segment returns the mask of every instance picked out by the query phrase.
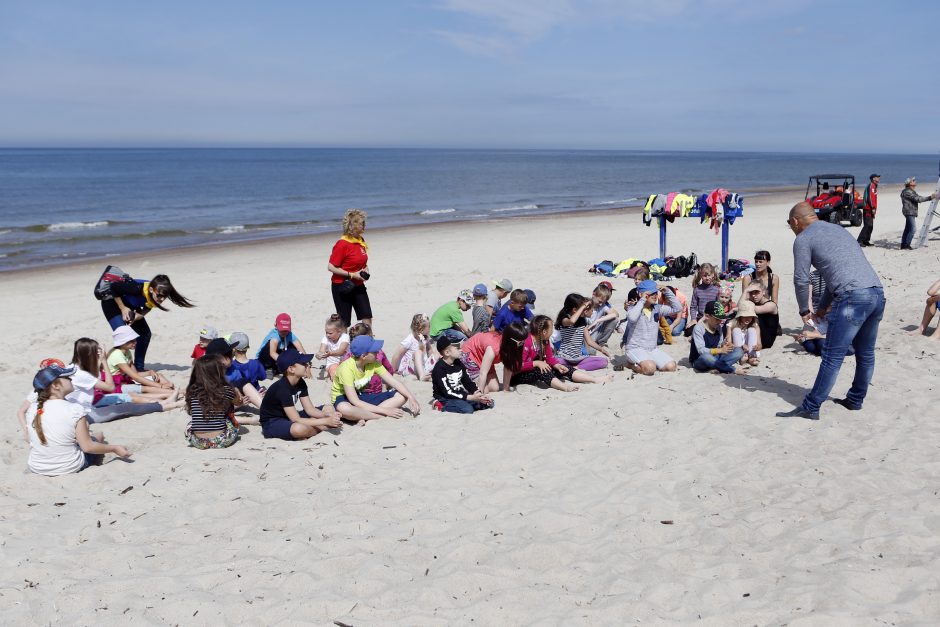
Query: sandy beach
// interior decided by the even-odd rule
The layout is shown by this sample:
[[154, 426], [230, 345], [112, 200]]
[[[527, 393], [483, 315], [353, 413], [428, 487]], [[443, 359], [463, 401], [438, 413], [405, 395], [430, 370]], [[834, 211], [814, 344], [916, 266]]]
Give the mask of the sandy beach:
[[[189, 420], [184, 411], [126, 419], [95, 428], [135, 453], [130, 464], [109, 455], [103, 467], [55, 479], [26, 473], [27, 447], [14, 416], [43, 357], [70, 358], [73, 340], [86, 335], [110, 345], [110, 332], [91, 290], [105, 262], [0, 274], [4, 305], [0, 334], [9, 343], [0, 360], [0, 397], [8, 415], [0, 425], [2, 564], [0, 606], [7, 624], [485, 624], [657, 624], [760, 625], [936, 624], [940, 614], [940, 431], [935, 406], [940, 342], [905, 335], [920, 321], [926, 289], [940, 266], [940, 238], [917, 251], [898, 251], [902, 221], [897, 187], [882, 187], [869, 259], [881, 276], [889, 299], [878, 342], [876, 372], [864, 410], [856, 413], [826, 402], [819, 422], [773, 417], [803, 399], [820, 363], [785, 335], [745, 377], [696, 374], [687, 366], [688, 339], [664, 348], [680, 362], [679, 372], [646, 377], [620, 372], [614, 382], [568, 394], [526, 386], [496, 396], [496, 409], [467, 416], [430, 411], [431, 384], [408, 381], [424, 408], [418, 418], [389, 419], [300, 442], [266, 441], [252, 425], [234, 447], [213, 452], [188, 448], [182, 434]], [[585, 270], [600, 260], [658, 256], [658, 230], [643, 226], [637, 212], [603, 212], [367, 232], [376, 336], [394, 347], [406, 334], [413, 313], [431, 312], [464, 288], [505, 276], [538, 294], [535, 310], [554, 318], [567, 292], [589, 293], [599, 279]], [[292, 313], [295, 331], [309, 350], [317, 346], [332, 308], [325, 263], [337, 234], [110, 259], [137, 277], [165, 273], [198, 308], [148, 315], [154, 334], [147, 360], [181, 386], [188, 380], [189, 356], [201, 324], [245, 332], [257, 343], [281, 311]], [[731, 256], [746, 258], [765, 248], [780, 279], [781, 321], [787, 330], [800, 326], [792, 285], [792, 234], [783, 221], [803, 192], [796, 191], [753, 198], [731, 230]], [[669, 252], [719, 262], [721, 239], [693, 218], [669, 227]], [[852, 380], [854, 360], [848, 357], [833, 393], [842, 396]], [[633, 280], [616, 277], [613, 302], [620, 308]], [[318, 404], [328, 400], [327, 381], [309, 381]], [[689, 295], [691, 279], [680, 279], [678, 286]]]

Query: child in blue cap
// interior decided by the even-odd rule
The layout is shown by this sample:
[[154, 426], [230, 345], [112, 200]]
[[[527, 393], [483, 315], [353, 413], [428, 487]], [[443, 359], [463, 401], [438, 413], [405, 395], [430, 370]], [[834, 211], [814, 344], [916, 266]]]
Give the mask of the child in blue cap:
[[[336, 410], [342, 413], [344, 419], [356, 421], [360, 424], [385, 416], [399, 418], [403, 416], [403, 405], [415, 416], [420, 413], [420, 407], [415, 397], [404, 383], [394, 378], [382, 364], [377, 361], [377, 354], [385, 343], [368, 335], [359, 335], [350, 342], [351, 357], [340, 363], [334, 376], [331, 391], [331, 400]], [[379, 393], [368, 393], [363, 390], [371, 381], [373, 376], [378, 376], [391, 390]]]
[[[677, 367], [675, 360], [657, 346], [660, 318], [664, 316], [674, 316], [683, 309], [678, 299], [670, 290], [659, 287], [655, 281], [647, 279], [637, 284], [638, 300], [627, 310], [627, 325], [628, 329], [624, 344], [626, 358], [634, 372], [650, 376], [659, 371], [675, 371]], [[664, 305], [659, 304], [661, 292], [668, 304]]]

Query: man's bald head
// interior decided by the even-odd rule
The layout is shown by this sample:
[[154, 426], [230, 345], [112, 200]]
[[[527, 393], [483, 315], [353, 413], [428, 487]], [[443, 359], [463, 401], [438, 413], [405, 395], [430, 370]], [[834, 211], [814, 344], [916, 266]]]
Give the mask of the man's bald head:
[[791, 208], [789, 215], [790, 219], [794, 219], [794, 218], [802, 220], [811, 217], [816, 217], [816, 212], [812, 205], [807, 201], [803, 201], [798, 203]]
[[790, 211], [788, 222], [794, 233], [798, 234], [808, 226], [819, 219], [811, 203], [804, 201], [793, 206]]

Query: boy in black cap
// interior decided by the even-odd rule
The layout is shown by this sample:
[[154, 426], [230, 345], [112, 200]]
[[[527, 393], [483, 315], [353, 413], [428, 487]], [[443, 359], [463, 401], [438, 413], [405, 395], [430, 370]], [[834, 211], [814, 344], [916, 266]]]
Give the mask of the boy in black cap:
[[459, 357], [460, 352], [458, 343], [454, 343], [446, 337], [439, 337], [436, 347], [442, 358], [434, 366], [431, 374], [434, 398], [441, 404], [441, 411], [468, 414], [478, 410], [487, 409], [493, 406], [493, 401], [487, 396], [479, 391], [469, 376], [466, 369]]
[[743, 350], [739, 347], [735, 347], [729, 342], [723, 342], [720, 321], [733, 318], [735, 314], [725, 312], [723, 305], [718, 301], [709, 301], [705, 306], [702, 319], [693, 328], [689, 360], [695, 370], [705, 372], [716, 368], [720, 373], [732, 374], [744, 374], [744, 370], [736, 365], [743, 355]]
[[[310, 377], [310, 364], [315, 355], [299, 353], [296, 349], [287, 349], [278, 356], [276, 364], [283, 376], [270, 387], [262, 400], [260, 410], [260, 418], [262, 433], [265, 438], [277, 438], [287, 440], [300, 440], [309, 438], [327, 429], [341, 427], [341, 416], [331, 405], [315, 407], [310, 400], [306, 383], [303, 379]], [[299, 412], [295, 407], [299, 399], [302, 408]]]

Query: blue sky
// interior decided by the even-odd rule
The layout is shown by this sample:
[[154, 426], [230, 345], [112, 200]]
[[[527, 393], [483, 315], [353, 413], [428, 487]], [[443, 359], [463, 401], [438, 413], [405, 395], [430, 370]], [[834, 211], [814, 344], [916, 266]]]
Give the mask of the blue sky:
[[481, 0], [201, 2], [33, 1], [0, 1], [0, 146], [367, 146], [752, 150], [936, 153], [940, 148], [940, 47], [940, 2], [839, 2], [820, 0]]

